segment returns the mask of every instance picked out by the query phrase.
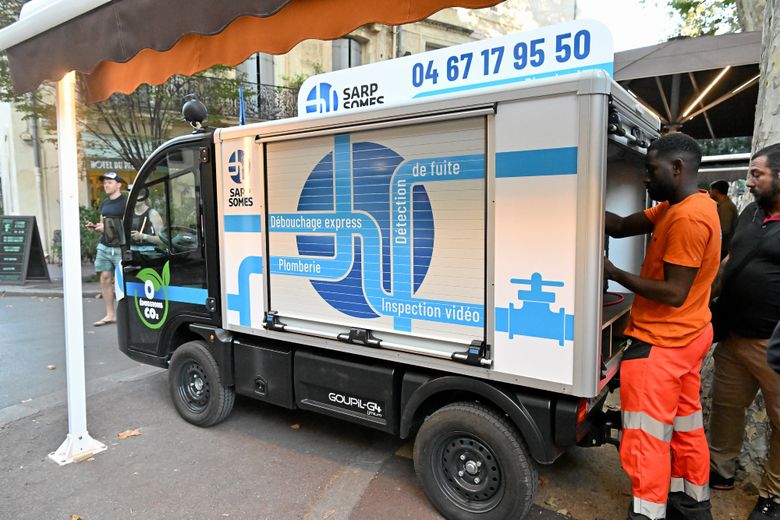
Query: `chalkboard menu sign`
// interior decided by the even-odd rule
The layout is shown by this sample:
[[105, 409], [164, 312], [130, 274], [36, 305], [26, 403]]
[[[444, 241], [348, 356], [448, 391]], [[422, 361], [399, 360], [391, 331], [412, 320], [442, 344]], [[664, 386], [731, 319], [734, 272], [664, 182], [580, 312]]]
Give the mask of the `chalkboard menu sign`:
[[44, 256], [40, 237], [34, 216], [0, 216], [0, 284], [22, 284], [27, 281], [38, 280], [49, 280], [48, 268]]

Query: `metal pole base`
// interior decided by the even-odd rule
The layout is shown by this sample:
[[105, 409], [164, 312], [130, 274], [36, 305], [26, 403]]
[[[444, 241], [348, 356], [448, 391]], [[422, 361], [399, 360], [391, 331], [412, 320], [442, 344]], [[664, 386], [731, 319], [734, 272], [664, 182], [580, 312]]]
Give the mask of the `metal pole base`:
[[86, 432], [79, 434], [68, 434], [65, 440], [56, 451], [49, 454], [49, 458], [55, 462], [60, 466], [75, 462], [80, 462], [89, 458], [93, 455], [101, 452], [107, 449], [106, 445], [94, 439]]

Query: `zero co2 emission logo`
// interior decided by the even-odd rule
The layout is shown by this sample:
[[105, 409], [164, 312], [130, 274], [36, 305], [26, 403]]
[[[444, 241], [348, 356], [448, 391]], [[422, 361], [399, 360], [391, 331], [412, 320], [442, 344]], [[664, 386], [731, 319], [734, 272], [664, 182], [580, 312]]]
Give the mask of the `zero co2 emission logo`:
[[137, 278], [143, 282], [143, 294], [139, 296], [137, 290], [135, 296], [135, 306], [139, 317], [142, 323], [147, 327], [151, 329], [159, 329], [164, 323], [167, 317], [168, 309], [168, 295], [167, 290], [170, 283], [170, 273], [169, 260], [163, 266], [161, 275], [151, 268], [144, 268], [138, 273]]

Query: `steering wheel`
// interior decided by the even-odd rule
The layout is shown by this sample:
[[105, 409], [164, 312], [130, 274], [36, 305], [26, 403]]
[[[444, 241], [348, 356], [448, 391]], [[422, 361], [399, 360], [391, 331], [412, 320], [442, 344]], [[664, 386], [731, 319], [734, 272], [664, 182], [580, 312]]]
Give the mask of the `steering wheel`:
[[170, 227], [172, 236], [169, 242], [167, 238], [167, 228], [163, 228], [160, 232], [159, 235], [163, 242], [169, 243], [172, 251], [176, 252], [191, 251], [198, 248], [198, 239], [197, 230], [186, 226], [174, 225]]

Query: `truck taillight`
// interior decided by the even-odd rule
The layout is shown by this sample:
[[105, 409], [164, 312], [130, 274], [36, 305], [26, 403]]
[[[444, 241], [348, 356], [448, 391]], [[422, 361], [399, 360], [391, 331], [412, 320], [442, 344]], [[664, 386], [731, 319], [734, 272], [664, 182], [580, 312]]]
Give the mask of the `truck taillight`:
[[582, 439], [586, 432], [586, 430], [582, 427], [586, 420], [588, 415], [590, 400], [586, 399], [581, 399], [578, 404], [577, 411], [577, 416], [576, 439], [578, 442]]

